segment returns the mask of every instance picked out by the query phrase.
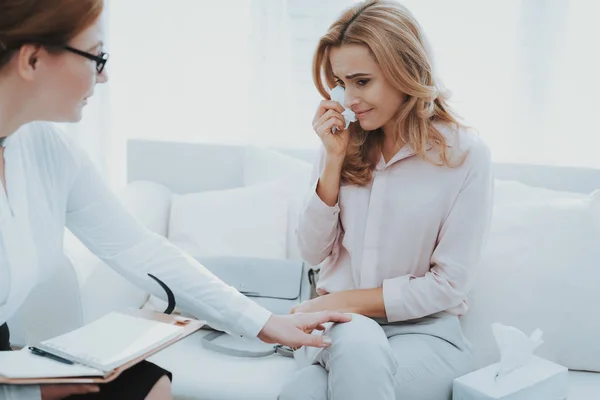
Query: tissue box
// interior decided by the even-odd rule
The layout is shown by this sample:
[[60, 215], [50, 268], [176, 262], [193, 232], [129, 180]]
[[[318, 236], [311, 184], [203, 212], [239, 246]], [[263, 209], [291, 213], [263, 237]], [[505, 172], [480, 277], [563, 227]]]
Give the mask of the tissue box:
[[453, 400], [487, 400], [491, 399], [514, 400], [563, 400], [568, 398], [568, 369], [533, 355], [531, 361], [526, 365], [495, 379], [500, 363], [493, 364], [456, 379], [453, 383]]

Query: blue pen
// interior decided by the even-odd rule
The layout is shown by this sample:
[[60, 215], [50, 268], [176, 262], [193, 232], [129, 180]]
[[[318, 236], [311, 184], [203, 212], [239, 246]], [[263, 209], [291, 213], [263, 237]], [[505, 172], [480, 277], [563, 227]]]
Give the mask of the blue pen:
[[66, 359], [55, 355], [37, 348], [35, 347], [29, 347], [29, 349], [33, 354], [44, 357], [52, 359], [59, 362], [71, 365], [75, 363], [70, 360]]

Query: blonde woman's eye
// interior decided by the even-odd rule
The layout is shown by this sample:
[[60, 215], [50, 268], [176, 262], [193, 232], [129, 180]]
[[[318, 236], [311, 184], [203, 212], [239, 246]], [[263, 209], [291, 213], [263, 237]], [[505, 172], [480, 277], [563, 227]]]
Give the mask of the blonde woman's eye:
[[361, 79], [363, 80], [358, 80], [357, 83], [358, 86], [364, 86], [370, 81], [367, 79]]

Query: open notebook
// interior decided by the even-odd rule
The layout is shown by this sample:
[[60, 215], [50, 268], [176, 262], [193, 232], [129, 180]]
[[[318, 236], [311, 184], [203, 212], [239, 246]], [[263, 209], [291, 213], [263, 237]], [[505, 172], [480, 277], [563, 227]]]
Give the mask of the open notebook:
[[36, 347], [47, 352], [74, 362], [72, 365], [63, 363], [33, 354], [27, 347], [19, 351], [11, 352], [0, 352], [0, 383], [27, 383], [25, 382], [9, 382], [10, 380], [71, 377], [92, 377], [105, 378], [113, 374], [117, 369], [151, 354], [191, 333], [202, 326], [201, 322], [192, 320], [195, 324], [185, 325], [176, 321], [176, 317], [162, 315], [155, 317], [159, 320], [141, 316], [112, 312], [89, 324], [70, 332], [39, 343]]

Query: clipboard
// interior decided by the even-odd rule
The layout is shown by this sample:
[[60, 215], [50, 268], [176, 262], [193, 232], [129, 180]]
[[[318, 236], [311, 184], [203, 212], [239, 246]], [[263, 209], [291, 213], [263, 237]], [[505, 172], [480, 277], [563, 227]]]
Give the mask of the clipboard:
[[129, 309], [121, 312], [121, 313], [152, 320], [158, 321], [183, 327], [183, 331], [178, 336], [134, 359], [116, 368], [103, 377], [99, 376], [56, 377], [50, 378], [7, 378], [0, 375], [0, 384], [21, 385], [27, 385], [58, 384], [64, 383], [73, 384], [101, 384], [111, 382], [121, 375], [124, 371], [173, 344], [181, 340], [202, 328], [206, 322], [174, 315], [170, 315], [154, 311], [137, 309]]

